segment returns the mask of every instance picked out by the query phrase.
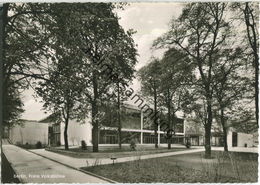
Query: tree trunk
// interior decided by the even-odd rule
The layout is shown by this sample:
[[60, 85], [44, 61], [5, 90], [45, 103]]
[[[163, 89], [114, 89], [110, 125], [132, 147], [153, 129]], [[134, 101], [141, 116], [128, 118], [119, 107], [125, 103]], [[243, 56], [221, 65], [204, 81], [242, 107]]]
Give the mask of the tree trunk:
[[[5, 54], [6, 46], [6, 30], [5, 28], [8, 22], [8, 13], [9, 3], [5, 3], [4, 5], [3, 3], [3, 7], [1, 11], [1, 26], [0, 24], [1, 30], [1, 45], [0, 45], [2, 53], [1, 51], [1, 54], [0, 61], [2, 61], [2, 66], [0, 70], [1, 79], [4, 79], [2, 80], [1, 80], [0, 84], [1, 90], [2, 88], [0, 95], [0, 104], [4, 106], [7, 105], [6, 98], [7, 95], [9, 90], [7, 87], [8, 82], [6, 73], [7, 71], [5, 67], [7, 62], [6, 59], [6, 52]], [[4, 110], [2, 116], [0, 116], [0, 122], [3, 123], [1, 127], [1, 133], [4, 133], [4, 127], [7, 126], [8, 126], [8, 122], [6, 120], [7, 115], [5, 113], [7, 112], [5, 111]]]
[[167, 141], [168, 145], [168, 149], [171, 149], [171, 138], [168, 138]]
[[[5, 3], [4, 5], [3, 3], [3, 8], [1, 13], [3, 14], [1, 15], [2, 21], [2, 28], [1, 32], [2, 38], [2, 50], [3, 64], [2, 62], [3, 68], [3, 81], [4, 87], [7, 87], [8, 81], [10, 77], [10, 74], [6, 74], [8, 73], [7, 67], [6, 54], [7, 43], [6, 45], [6, 38], [7, 34], [6, 27], [8, 23], [8, 15], [9, 3]], [[5, 89], [4, 92], [5, 94]]]
[[121, 141], [122, 143], [121, 128], [121, 114], [120, 99], [120, 90], [119, 83], [117, 84], [118, 88], [118, 94], [117, 99], [118, 97], [117, 101], [118, 105], [118, 137], [119, 149], [123, 148], [122, 147], [122, 145]]
[[209, 126], [205, 126], [205, 158], [211, 158], [211, 128]]
[[[155, 143], [155, 148], [158, 148], [158, 132], [156, 128], [155, 128], [154, 133], [156, 139], [154, 140], [156, 140]], [[158, 124], [156, 122], [155, 127], [156, 127], [158, 128]]]
[[93, 81], [93, 87], [94, 99], [92, 103], [92, 134], [92, 138], [93, 152], [97, 152], [100, 150], [98, 149], [99, 139], [99, 122], [97, 117], [98, 113], [98, 107], [97, 103], [98, 99], [98, 83], [96, 78], [96, 73], [94, 70], [93, 74], [93, 78], [92, 83]]
[[259, 83], [259, 61], [257, 53], [255, 56], [255, 105], [256, 109], [255, 111], [257, 126], [259, 127], [259, 102], [258, 103], [259, 99], [259, 85], [258, 87]]
[[171, 122], [171, 102], [170, 95], [170, 91], [168, 88], [167, 94], [168, 98], [167, 96], [168, 112], [168, 131], [167, 136], [168, 134], [167, 138], [168, 136], [167, 140], [168, 144], [168, 149], [171, 149], [171, 129], [172, 129], [171, 125], [172, 127]]
[[224, 113], [224, 109], [225, 108], [221, 107], [221, 116], [220, 114], [221, 117], [220, 118], [223, 131], [224, 139], [223, 137], [224, 141], [224, 151], [228, 151], [227, 138], [227, 127], [225, 121]]
[[2, 31], [1, 29], [2, 35], [3, 49], [7, 48], [6, 47], [6, 30], [5, 28], [8, 23], [8, 13], [9, 3], [5, 3], [4, 5], [3, 3], [3, 6], [1, 14], [2, 18]]
[[211, 99], [207, 101], [207, 121], [205, 127], [205, 158], [211, 158], [211, 132], [212, 118], [212, 114]]
[[[158, 148], [158, 125], [156, 117], [154, 119], [154, 132], [156, 140], [155, 144], [155, 148]], [[154, 112], [155, 116], [157, 112], [157, 92], [155, 87], [154, 89]]]
[[69, 120], [68, 117], [66, 120], [65, 118], [65, 123], [64, 136], [65, 150], [69, 150], [68, 140], [68, 136], [67, 133]]
[[[245, 5], [245, 9], [243, 10], [244, 14], [245, 22], [247, 28], [247, 32], [248, 40], [253, 51], [254, 58], [253, 62], [253, 66], [255, 69], [255, 82], [254, 86], [255, 90], [255, 113], [257, 125], [259, 128], [259, 119], [258, 121], [259, 115], [259, 101], [258, 103], [259, 97], [259, 85], [258, 87], [259, 81], [259, 58], [258, 54], [257, 31], [258, 28], [257, 28], [255, 20], [256, 18], [252, 12], [253, 12], [253, 9], [251, 9], [248, 2], [246, 2]], [[252, 36], [251, 34], [252, 31]], [[250, 31], [251, 29], [251, 33]]]
[[225, 129], [227, 128], [223, 129], [224, 139], [224, 151], [228, 152], [228, 148], [227, 139], [227, 129]]
[[99, 150], [98, 146], [99, 140], [99, 133], [98, 133], [99, 131], [98, 126], [98, 122], [97, 122], [93, 124], [92, 133], [92, 140], [93, 148], [93, 152], [98, 152]]
[[93, 125], [92, 130], [92, 138], [93, 152], [98, 152], [98, 143], [99, 138], [98, 134], [99, 136], [98, 131], [99, 131], [98, 129], [97, 110], [98, 112], [96, 102], [93, 102], [92, 105], [92, 127]]

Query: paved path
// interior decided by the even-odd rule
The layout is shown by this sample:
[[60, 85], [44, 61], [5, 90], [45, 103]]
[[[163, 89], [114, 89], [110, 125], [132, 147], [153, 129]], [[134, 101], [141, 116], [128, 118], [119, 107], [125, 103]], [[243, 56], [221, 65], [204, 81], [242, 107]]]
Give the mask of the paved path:
[[[230, 146], [229, 151], [236, 152], [245, 152], [254, 153], [258, 153], [258, 148], [256, 147], [249, 147], [251, 148], [247, 147], [249, 148], [243, 147], [231, 147]], [[212, 147], [212, 150], [224, 151], [223, 147]]]
[[[254, 153], [258, 153], [258, 148], [256, 147], [229, 147], [228, 150], [232, 152], [241, 152]], [[224, 151], [224, 148], [222, 147], [214, 147], [214, 146], [210, 148], [214, 151]], [[204, 148], [204, 146], [191, 146], [194, 148]]]
[[[44, 149], [36, 149], [31, 151], [37, 154], [45, 157], [59, 162], [63, 164], [66, 164], [70, 166], [75, 168], [79, 168], [89, 166], [93, 166], [97, 164], [101, 165], [102, 164], [111, 164], [114, 162], [109, 158], [103, 158], [99, 159], [89, 158], [77, 158], [71, 157], [56, 153], [48, 151]], [[194, 146], [195, 149], [182, 151], [170, 152], [152, 154], [127, 157], [118, 158], [115, 162], [118, 163], [126, 162], [130, 161], [154, 158], [171, 156], [185, 154], [190, 153], [201, 152], [205, 151], [204, 146]], [[236, 147], [232, 147], [228, 149], [230, 150], [228, 151], [244, 152], [258, 153], [258, 148], [246, 148]], [[212, 150], [219, 151], [224, 151], [223, 147], [212, 147]]]
[[25, 150], [19, 147], [10, 144], [8, 145], [2, 145], [2, 149], [5, 155], [18, 176], [19, 179], [24, 183], [109, 183], [109, 182], [96, 177], [65, 166], [63, 165], [42, 157], [31, 152]]
[[[113, 162], [110, 158], [92, 159], [94, 158], [75, 158], [52, 152], [44, 150], [45, 149], [39, 149], [35, 150], [30, 150], [33, 152], [40, 155], [45, 157], [73, 167], [76, 168], [84, 167], [89, 166], [93, 166], [97, 164], [112, 164]], [[192, 153], [204, 151], [204, 148], [199, 148], [197, 149], [187, 150], [183, 151], [169, 152], [162, 153], [152, 154], [137, 156], [125, 157], [119, 158], [114, 162], [118, 163], [126, 162], [131, 161], [142, 159], [146, 159], [164, 157], [178, 155], [190, 153]]]

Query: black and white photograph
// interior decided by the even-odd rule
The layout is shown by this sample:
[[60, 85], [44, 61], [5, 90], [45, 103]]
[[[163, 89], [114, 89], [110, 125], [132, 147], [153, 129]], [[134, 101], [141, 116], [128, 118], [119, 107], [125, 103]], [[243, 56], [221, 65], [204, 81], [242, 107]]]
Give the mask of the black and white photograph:
[[258, 153], [259, 103], [259, 2], [255, 1], [207, 1], [109, 1], [25, 2], [21, 1], [0, 3], [1, 25], [1, 73], [0, 83], [1, 89], [1, 116], [1, 183], [19, 183], [48, 184], [61, 183], [72, 184], [103, 183], [254, 183], [258, 183]]

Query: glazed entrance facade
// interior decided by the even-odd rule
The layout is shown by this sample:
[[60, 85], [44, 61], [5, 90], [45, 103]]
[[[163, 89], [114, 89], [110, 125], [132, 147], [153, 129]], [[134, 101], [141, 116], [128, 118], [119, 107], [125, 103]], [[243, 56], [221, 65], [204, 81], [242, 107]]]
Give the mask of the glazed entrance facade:
[[[137, 107], [127, 105], [123, 105], [121, 115], [121, 132], [122, 144], [130, 143], [131, 140], [134, 140], [136, 144], [152, 144], [159, 143], [157, 144], [167, 143], [165, 136], [165, 132], [159, 127], [157, 128], [158, 136], [155, 136], [152, 121], [148, 122], [142, 110]], [[103, 119], [100, 123], [99, 136], [99, 144], [118, 144], [118, 123], [116, 114], [114, 109], [110, 107], [104, 110], [105, 114]], [[91, 119], [85, 120], [84, 124], [79, 123], [75, 120], [71, 120], [68, 126], [68, 139], [70, 145], [79, 145], [83, 139], [88, 145], [92, 145], [91, 138], [92, 140], [92, 130]], [[64, 144], [63, 132], [64, 132], [64, 123], [56, 124], [50, 124], [49, 133], [49, 141], [50, 145], [55, 146]], [[175, 135], [171, 139], [173, 143], [177, 143], [184, 144], [184, 133], [185, 129], [184, 124], [184, 120], [179, 118], [175, 118]]]

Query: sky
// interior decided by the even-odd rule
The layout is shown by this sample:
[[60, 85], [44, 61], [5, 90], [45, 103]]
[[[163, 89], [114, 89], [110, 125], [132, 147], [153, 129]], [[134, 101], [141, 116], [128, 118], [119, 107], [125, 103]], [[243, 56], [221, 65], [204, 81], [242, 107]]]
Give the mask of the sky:
[[[136, 70], [147, 64], [152, 56], [161, 58], [163, 52], [162, 50], [156, 51], [151, 50], [151, 48], [153, 41], [167, 31], [169, 27], [170, 20], [174, 17], [178, 17], [180, 14], [184, 5], [183, 3], [160, 3], [131, 3], [130, 5], [126, 6], [124, 10], [117, 11], [118, 15], [120, 18], [119, 22], [122, 27], [126, 30], [130, 29], [134, 29], [136, 32], [133, 37], [134, 40], [137, 45], [137, 48], [139, 56], [137, 57], [138, 61], [136, 66]], [[40, 98], [36, 99], [33, 96], [34, 92], [30, 89], [23, 92], [22, 99], [24, 103], [24, 107], [25, 111], [22, 116], [23, 119], [34, 120], [40, 120], [46, 117], [49, 114], [45, 114], [42, 105]], [[135, 78], [131, 87], [137, 92], [140, 87], [140, 82]]]

